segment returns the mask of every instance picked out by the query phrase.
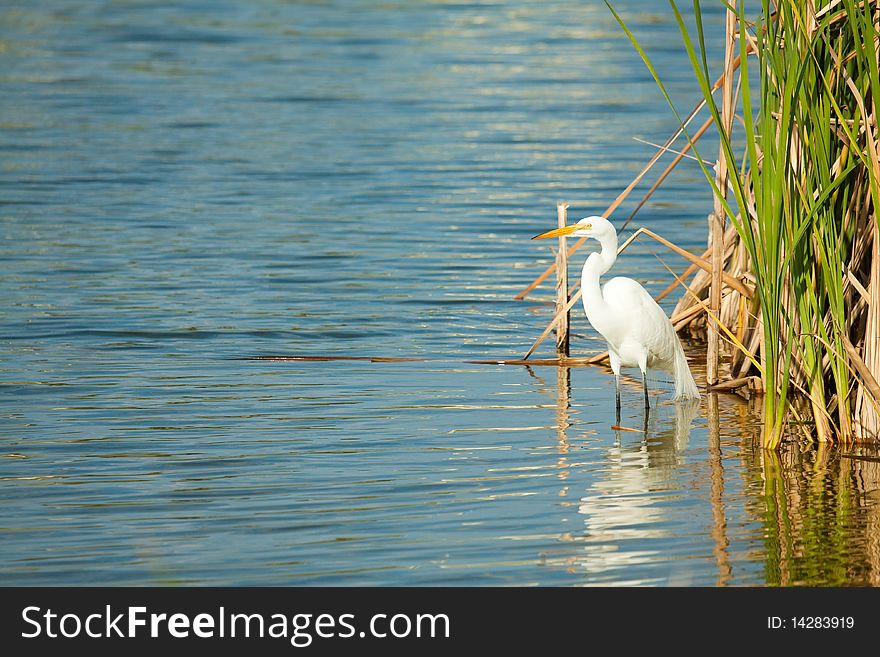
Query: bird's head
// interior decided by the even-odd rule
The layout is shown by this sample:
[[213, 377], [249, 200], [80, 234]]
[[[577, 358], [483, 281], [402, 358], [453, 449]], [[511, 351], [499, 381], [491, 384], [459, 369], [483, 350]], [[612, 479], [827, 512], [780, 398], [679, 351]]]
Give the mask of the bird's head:
[[533, 237], [532, 239], [541, 239], [564, 236], [585, 237], [599, 239], [606, 235], [615, 234], [615, 230], [610, 222], [606, 218], [599, 216], [591, 216], [584, 218], [573, 224], [551, 230]]

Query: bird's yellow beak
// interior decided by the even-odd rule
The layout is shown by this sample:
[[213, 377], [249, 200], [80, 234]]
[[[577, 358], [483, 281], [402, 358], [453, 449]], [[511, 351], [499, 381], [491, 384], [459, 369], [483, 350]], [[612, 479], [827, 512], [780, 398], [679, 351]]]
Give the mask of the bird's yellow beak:
[[583, 227], [579, 224], [574, 224], [554, 229], [532, 237], [533, 240], [564, 236], [568, 235]]

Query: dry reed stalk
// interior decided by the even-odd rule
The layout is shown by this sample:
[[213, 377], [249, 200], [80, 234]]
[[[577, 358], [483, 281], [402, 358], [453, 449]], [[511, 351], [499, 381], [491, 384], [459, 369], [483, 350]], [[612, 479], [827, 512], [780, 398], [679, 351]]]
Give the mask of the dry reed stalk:
[[[756, 354], [759, 345], [757, 332], [761, 329], [758, 322], [760, 310], [758, 300], [743, 300], [742, 309], [737, 318], [738, 324], [735, 328], [737, 337], [747, 348], [750, 353]], [[729, 375], [735, 378], [745, 376], [752, 364], [746, 359], [744, 354], [734, 350], [731, 354], [728, 367]]]
[[471, 364], [514, 365], [537, 366], [572, 367], [586, 367], [595, 364], [588, 358], [582, 358], [560, 357], [559, 358], [525, 359], [483, 359], [467, 360], [463, 362]]
[[[706, 271], [710, 270], [710, 265], [704, 258], [700, 258], [648, 229], [641, 227], [618, 248], [618, 254], [622, 253], [639, 235], [647, 235], [688, 260], [694, 265]], [[563, 307], [557, 310], [552, 320], [526, 353], [521, 360], [527, 360], [561, 320], [563, 315], [569, 312], [572, 307], [582, 297], [582, 291], [578, 290]], [[753, 292], [740, 281], [727, 274], [723, 273], [723, 281], [746, 297], [751, 298]], [[668, 292], [664, 291], [664, 296]]]
[[[750, 341], [746, 346], [747, 350], [753, 354], [761, 353], [761, 367], [764, 368], [763, 355], [763, 351], [761, 351], [761, 347], [763, 340], [763, 321], [760, 315], [756, 318]], [[740, 377], [745, 376], [748, 371], [752, 369], [752, 364], [748, 359], [744, 357], [741, 362], [740, 369], [734, 373]]]
[[[711, 282], [711, 273], [704, 268], [700, 268], [689, 287], [693, 294], [684, 293], [673, 310], [674, 315], [696, 304], [696, 298], [703, 299], [708, 299], [708, 289]], [[738, 244], [736, 230], [732, 227], [727, 230], [724, 240], [725, 263]], [[701, 258], [706, 261], [711, 261], [712, 250], [710, 247]], [[705, 317], [699, 317], [696, 319], [701, 319], [700, 326], [704, 328], [705, 322]], [[670, 285], [678, 285], [676, 281]]]
[[[678, 279], [673, 281], [654, 298], [658, 302], [680, 286], [679, 279], [683, 281], [686, 279], [699, 269], [698, 265], [691, 263], [685, 270]], [[701, 261], [711, 257], [711, 249], [707, 249], [700, 257]]]
[[[569, 355], [569, 337], [570, 315], [566, 308], [568, 300], [568, 262], [565, 236], [559, 235], [558, 240], [558, 250], [556, 256], [556, 313], [560, 316], [556, 330], [556, 350], [558, 355], [566, 357]], [[557, 212], [558, 228], [566, 227], [568, 203], [557, 203]]]
[[[680, 277], [677, 277], [673, 271], [661, 259], [661, 262], [664, 266], [672, 275], [676, 277], [677, 283], [684, 287], [685, 293], [693, 297], [695, 301], [698, 305], [724, 332], [731, 345], [743, 352], [748, 359], [756, 363], [753, 353], [747, 351], [745, 347], [727, 327], [719, 322], [718, 318], [713, 315], [708, 307], [701, 299], [697, 298]], [[673, 316], [673, 322], [677, 319]]]
[[554, 317], [542, 333], [533, 344], [521, 360], [526, 361], [543, 341], [553, 330], [564, 314], [568, 313], [573, 306], [582, 297], [582, 290], [578, 290], [568, 301], [563, 309], [557, 311]]
[[[739, 318], [743, 311], [742, 307], [745, 300], [738, 292], [725, 289], [722, 292], [722, 298], [720, 302], [719, 315], [720, 322], [728, 327], [737, 327], [737, 335], [739, 335]], [[730, 258], [725, 258], [725, 261], [730, 263], [728, 271], [732, 272], [736, 272], [741, 275], [738, 259], [739, 254], [738, 249], [734, 249]], [[722, 344], [719, 348], [719, 358], [726, 355]], [[719, 372], [721, 367], [719, 364]]]
[[[722, 96], [722, 125], [717, 128], [730, 136], [732, 130], [733, 112], [733, 57], [737, 19], [735, 10], [728, 8], [726, 13], [725, 32], [725, 51]], [[714, 208], [709, 220], [710, 246], [723, 243], [724, 238], [725, 220], [723, 200], [727, 197], [728, 179], [727, 160], [722, 143], [719, 147], [719, 153], [716, 165], [716, 196], [714, 200]], [[722, 248], [713, 250], [712, 261], [709, 307], [714, 318], [721, 316], [722, 283], [724, 267], [724, 253]], [[706, 373], [707, 385], [715, 385], [719, 379], [718, 373], [720, 332], [718, 328], [710, 323], [708, 332]]]
[[852, 363], [860, 375], [861, 383], [858, 387], [856, 406], [857, 414], [855, 427], [858, 438], [876, 437], [880, 431], [880, 422], [876, 406], [880, 398], [880, 391], [877, 387], [877, 368], [880, 363], [880, 304], [880, 236], [876, 220], [872, 224], [871, 231], [872, 235], [869, 291], [870, 299], [867, 305], [867, 319], [863, 339], [861, 356], [848, 339], [844, 344]]
[[740, 388], [747, 387], [753, 390], [760, 387], [758, 384], [760, 383], [760, 377], [752, 376], [747, 377], [742, 377], [721, 382], [710, 387], [710, 390], [715, 391], [735, 390]]
[[687, 142], [682, 149], [664, 170], [645, 194], [631, 213], [623, 223], [620, 230], [625, 228], [679, 163], [689, 152], [693, 147], [694, 143], [699, 140], [713, 123], [712, 117], [709, 117], [696, 132]]
[[[629, 184], [602, 213], [602, 217], [609, 217], [613, 212], [627, 197], [667, 150], [683, 132], [697, 114], [707, 104], [704, 98], [694, 108], [679, 127], [654, 154], [641, 170]], [[522, 300], [554, 271], [555, 265], [551, 265], [530, 284], [515, 296], [514, 299]], [[693, 145], [697, 138], [705, 132], [705, 128], [701, 128], [689, 141], [682, 153], [686, 153]], [[569, 248], [567, 253], [569, 257], [586, 242], [586, 238], [581, 238]], [[640, 208], [659, 186], [659, 181], [651, 189], [639, 205]], [[713, 91], [721, 87], [724, 81], [723, 75], [717, 79], [712, 87]], [[738, 56], [734, 59], [733, 72], [740, 66], [740, 57]], [[661, 176], [660, 183], [668, 174], [667, 170]], [[624, 227], [631, 220], [635, 212], [626, 220]], [[684, 156], [683, 155], [675, 160], [676, 165]], [[669, 169], [674, 168], [673, 164]]]
[[704, 309], [699, 305], [695, 304], [687, 309], [675, 314], [670, 318], [676, 331], [680, 331], [685, 327], [697, 316], [702, 315]]
[[[678, 281], [673, 281], [659, 293], [655, 300], [659, 301], [678, 287]], [[683, 272], [680, 277], [681, 280], [685, 280], [699, 269], [695, 264], [690, 264]], [[706, 260], [704, 259], [711, 256], [711, 251], [706, 251], [700, 258]]]
[[[641, 227], [634, 233], [633, 238], [641, 234], [647, 235], [697, 266], [706, 271], [711, 271], [711, 264], [705, 260], [687, 251], [679, 246], [655, 233], [647, 228]], [[750, 298], [754, 295], [753, 291], [749, 288], [740, 280], [726, 272], [722, 271], [721, 275], [723, 283], [737, 291], [745, 297]], [[717, 243], [721, 243], [720, 239]]]

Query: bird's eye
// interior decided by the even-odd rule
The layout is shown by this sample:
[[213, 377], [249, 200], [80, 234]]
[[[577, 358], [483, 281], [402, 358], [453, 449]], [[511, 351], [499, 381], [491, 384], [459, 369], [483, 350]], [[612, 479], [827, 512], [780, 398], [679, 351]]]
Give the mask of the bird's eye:
[[591, 224], [587, 224], [583, 227], [586, 229], [591, 229], [592, 227], [592, 225]]

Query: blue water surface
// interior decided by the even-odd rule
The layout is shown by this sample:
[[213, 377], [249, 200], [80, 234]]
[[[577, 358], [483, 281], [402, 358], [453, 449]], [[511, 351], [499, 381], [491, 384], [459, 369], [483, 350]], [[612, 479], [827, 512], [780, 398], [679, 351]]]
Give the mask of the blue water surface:
[[[567, 201], [573, 218], [602, 212], [655, 152], [640, 140], [663, 142], [677, 124], [646, 68], [602, 1], [191, 1], [182, 3], [12, 0], [0, 7], [0, 399], [0, 584], [415, 585], [572, 585], [880, 584], [880, 552], [877, 547], [879, 467], [865, 450], [823, 451], [790, 442], [778, 458], [755, 448], [756, 405], [734, 396], [707, 396], [698, 409], [672, 405], [665, 375], [650, 378], [654, 408], [645, 427], [638, 380], [624, 384], [623, 430], [614, 430], [614, 380], [602, 367], [526, 367], [468, 362], [520, 358], [552, 314], [552, 281], [521, 302], [513, 297], [553, 260], [551, 246], [528, 238], [556, 225], [556, 202]], [[711, 196], [697, 164], [687, 159], [627, 227], [648, 226], [695, 253], [704, 251]], [[687, 114], [698, 95], [668, 3], [621, 0], [613, 3], [650, 53], [675, 102]], [[638, 242], [613, 269], [659, 292], [684, 262], [655, 243]], [[719, 70], [723, 6], [707, 2], [704, 12], [714, 70]], [[600, 352], [603, 344], [578, 311], [573, 320], [575, 356]], [[417, 358], [403, 362], [249, 360], [261, 356]], [[612, 217], [620, 226], [659, 171], [659, 166]], [[709, 134], [701, 150], [712, 160], [718, 147]], [[694, 371], [700, 377], [700, 345], [692, 345]]]

